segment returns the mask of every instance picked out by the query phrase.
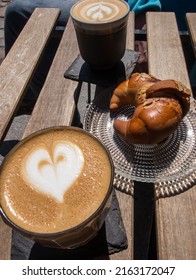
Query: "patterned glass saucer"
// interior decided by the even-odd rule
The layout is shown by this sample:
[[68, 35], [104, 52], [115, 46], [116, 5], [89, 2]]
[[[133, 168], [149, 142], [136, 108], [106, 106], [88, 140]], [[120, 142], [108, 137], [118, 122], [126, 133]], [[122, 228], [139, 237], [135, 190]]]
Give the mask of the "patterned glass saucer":
[[113, 123], [115, 118], [127, 119], [131, 117], [134, 111], [134, 107], [130, 106], [125, 106], [116, 112], [111, 114], [109, 109], [101, 108], [95, 104], [91, 103], [86, 110], [84, 120], [84, 128], [98, 138], [110, 151], [115, 167], [115, 174], [114, 185], [117, 189], [133, 195], [134, 181], [150, 183], [155, 183], [155, 192], [157, 197], [161, 197], [173, 195], [182, 192], [196, 184], [196, 102], [192, 98], [190, 111], [182, 121], [175, 132], [163, 143], [156, 145], [138, 145], [130, 144], [123, 140], [115, 131], [113, 127]]

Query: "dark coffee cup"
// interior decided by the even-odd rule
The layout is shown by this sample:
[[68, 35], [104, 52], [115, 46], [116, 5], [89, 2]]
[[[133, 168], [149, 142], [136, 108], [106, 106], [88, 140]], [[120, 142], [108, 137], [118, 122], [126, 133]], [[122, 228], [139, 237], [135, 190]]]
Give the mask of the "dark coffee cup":
[[87, 62], [92, 68], [99, 69], [104, 69], [111, 68], [120, 61], [124, 54], [126, 46], [127, 21], [130, 8], [126, 2], [121, 0], [106, 0], [102, 1], [94, 0], [82, 0], [73, 5], [70, 13], [74, 24], [80, 53], [85, 62]]

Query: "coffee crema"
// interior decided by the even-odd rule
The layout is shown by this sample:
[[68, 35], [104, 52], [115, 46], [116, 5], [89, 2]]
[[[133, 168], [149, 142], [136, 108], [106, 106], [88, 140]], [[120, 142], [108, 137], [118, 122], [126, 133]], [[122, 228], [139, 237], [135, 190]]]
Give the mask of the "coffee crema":
[[73, 7], [72, 12], [72, 16], [76, 19], [89, 23], [95, 23], [108, 22], [120, 19], [122, 17], [127, 13], [128, 9], [127, 5], [123, 2], [119, 0], [105, 0], [101, 1], [95, 0], [85, 0], [78, 3]]
[[5, 160], [1, 168], [0, 183], [0, 202], [3, 210], [9, 219], [19, 227], [32, 232], [45, 233], [53, 233], [69, 229], [81, 223], [90, 217], [100, 206], [106, 196], [110, 186], [112, 173], [111, 168], [111, 163], [108, 154], [102, 145], [93, 137], [78, 130], [66, 129], [57, 129], [53, 130], [47, 130], [30, 138], [18, 145], [18, 147], [11, 152]]

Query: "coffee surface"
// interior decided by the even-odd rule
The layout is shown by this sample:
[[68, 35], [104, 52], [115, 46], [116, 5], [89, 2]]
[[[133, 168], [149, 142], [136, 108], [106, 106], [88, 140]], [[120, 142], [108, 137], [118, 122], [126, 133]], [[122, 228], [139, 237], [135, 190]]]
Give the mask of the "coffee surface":
[[25, 142], [8, 157], [3, 165], [0, 178], [0, 203], [6, 214], [14, 223], [23, 228], [30, 231], [44, 233], [58, 232], [72, 227], [77, 225], [85, 220], [96, 211], [104, 199], [109, 187], [111, 178], [111, 168], [109, 158], [104, 148], [99, 144], [97, 140], [77, 130], [50, 130]]
[[126, 14], [128, 9], [126, 4], [124, 2], [117, 0], [106, 0], [102, 1], [94, 0], [85, 0], [81, 2], [80, 2], [76, 5], [74, 7], [72, 11], [72, 15], [77, 19], [88, 23], [93, 23], [108, 22], [116, 20], [122, 17]]

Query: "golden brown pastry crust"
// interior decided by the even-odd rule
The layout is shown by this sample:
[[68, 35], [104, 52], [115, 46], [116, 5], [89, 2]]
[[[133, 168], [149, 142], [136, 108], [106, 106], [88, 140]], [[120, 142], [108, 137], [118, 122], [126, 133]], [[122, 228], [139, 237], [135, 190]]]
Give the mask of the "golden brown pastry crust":
[[144, 73], [135, 73], [130, 78], [130, 79], [123, 82], [114, 90], [110, 103], [110, 109], [114, 111], [125, 105], [131, 104], [136, 107], [134, 114], [130, 120], [124, 121], [117, 118], [114, 122], [114, 127], [119, 134], [128, 142], [136, 144], [156, 144], [161, 142], [174, 132], [184, 116], [186, 115], [190, 107], [190, 102], [191, 90], [178, 81], [172, 80], [160, 80], [151, 75]]

